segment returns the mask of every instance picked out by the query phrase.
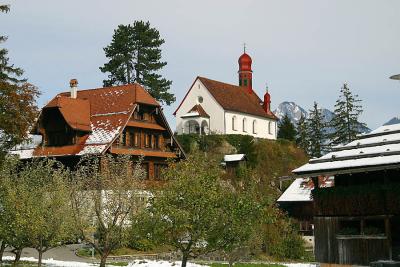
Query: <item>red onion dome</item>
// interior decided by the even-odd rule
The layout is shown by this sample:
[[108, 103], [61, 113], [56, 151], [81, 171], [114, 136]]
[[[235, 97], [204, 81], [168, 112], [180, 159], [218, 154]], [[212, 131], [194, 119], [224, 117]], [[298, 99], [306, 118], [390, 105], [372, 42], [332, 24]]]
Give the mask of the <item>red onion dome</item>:
[[248, 54], [244, 53], [239, 57], [238, 63], [241, 71], [251, 71], [251, 67], [252, 61], [251, 57]]

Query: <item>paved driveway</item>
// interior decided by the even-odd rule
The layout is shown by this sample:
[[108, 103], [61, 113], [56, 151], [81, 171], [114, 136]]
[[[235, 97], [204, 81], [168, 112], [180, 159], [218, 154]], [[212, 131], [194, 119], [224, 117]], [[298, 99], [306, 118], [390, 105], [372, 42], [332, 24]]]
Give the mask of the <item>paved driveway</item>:
[[[76, 256], [75, 251], [83, 246], [84, 245], [78, 244], [74, 244], [72, 245], [68, 245], [51, 249], [43, 254], [43, 259], [51, 259], [63, 261], [69, 261], [90, 262], [94, 262], [95, 260], [80, 257]], [[37, 259], [38, 258], [38, 254], [36, 250], [31, 248], [24, 248], [21, 257], [33, 257]], [[5, 256], [14, 256], [14, 254], [10, 252], [9, 253], [10, 249], [6, 249]]]

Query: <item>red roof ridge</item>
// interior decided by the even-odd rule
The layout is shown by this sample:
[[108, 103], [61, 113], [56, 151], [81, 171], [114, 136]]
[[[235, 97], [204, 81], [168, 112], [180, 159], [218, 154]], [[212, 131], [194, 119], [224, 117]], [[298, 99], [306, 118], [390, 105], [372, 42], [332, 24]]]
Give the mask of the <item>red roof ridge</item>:
[[[139, 86], [143, 88], [144, 89], [140, 84], [136, 83], [130, 83], [132, 84], [119, 85], [103, 87], [94, 88], [84, 89], [80, 89], [76, 90], [79, 92], [84, 91], [99, 90], [106, 89], [111, 89], [115, 88], [115, 89], [120, 87], [124, 87]], [[71, 93], [69, 91], [65, 91], [65, 92], [58, 93], [60, 94], [69, 93], [67, 94]]]
[[[235, 111], [248, 114], [267, 118], [277, 120], [277, 117], [273, 114], [269, 114], [263, 109], [261, 105], [262, 101], [256, 93], [251, 94], [247, 93], [244, 87], [215, 80], [200, 76], [197, 76], [187, 92], [185, 96], [173, 114], [175, 115], [187, 97], [189, 93], [193, 87], [194, 83], [198, 80], [203, 84], [217, 102], [221, 105], [223, 109], [228, 110]], [[240, 97], [245, 97], [247, 101], [237, 101]], [[235, 97], [232, 97], [232, 90], [237, 90], [238, 94], [235, 93]], [[215, 87], [225, 87], [216, 89]], [[232, 99], [224, 99], [228, 97]]]

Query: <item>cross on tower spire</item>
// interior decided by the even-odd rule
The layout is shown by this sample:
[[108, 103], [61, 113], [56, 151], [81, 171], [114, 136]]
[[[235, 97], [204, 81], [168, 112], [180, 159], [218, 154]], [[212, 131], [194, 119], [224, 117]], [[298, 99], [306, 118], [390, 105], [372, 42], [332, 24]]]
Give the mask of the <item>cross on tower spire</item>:
[[246, 53], [246, 43], [243, 43], [244, 53]]

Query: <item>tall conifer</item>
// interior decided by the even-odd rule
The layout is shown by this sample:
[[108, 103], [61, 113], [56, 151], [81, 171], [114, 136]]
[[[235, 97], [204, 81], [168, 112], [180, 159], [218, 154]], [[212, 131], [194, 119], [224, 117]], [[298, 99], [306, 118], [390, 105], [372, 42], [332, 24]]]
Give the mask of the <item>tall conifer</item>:
[[169, 105], [175, 101], [174, 95], [168, 92], [173, 81], [165, 79], [158, 72], [168, 63], [161, 61], [161, 51], [160, 47], [165, 41], [161, 38], [158, 30], [150, 27], [150, 22], [136, 21], [131, 25], [119, 25], [114, 32], [111, 43], [103, 49], [108, 60], [100, 69], [103, 73], [108, 73], [108, 79], [103, 81], [104, 86], [110, 86], [124, 84], [128, 84], [136, 82], [144, 86], [149, 93], [156, 99]]
[[318, 108], [318, 103], [314, 102], [313, 109], [309, 113], [309, 117], [307, 120], [307, 134], [309, 142], [309, 146], [308, 153], [310, 157], [321, 157], [324, 151], [325, 146], [327, 142], [327, 137], [325, 129], [324, 116], [321, 112], [320, 108]]
[[352, 93], [345, 82], [340, 91], [340, 95], [335, 104], [334, 116], [330, 123], [330, 125], [334, 130], [330, 137], [331, 141], [333, 145], [346, 144], [356, 139], [358, 134], [360, 134], [363, 127], [365, 127], [365, 123], [359, 122], [359, 115], [363, 112], [362, 107], [360, 104], [361, 100], [358, 99], [358, 95]]
[[297, 131], [296, 144], [301, 148], [307, 153], [308, 153], [309, 149], [309, 139], [307, 133], [307, 124], [306, 119], [304, 115], [301, 115], [297, 125]]
[[287, 139], [285, 140], [295, 141], [297, 135], [295, 126], [293, 124], [287, 114], [285, 114], [283, 118], [280, 120], [279, 125], [278, 135], [277, 137], [281, 139]]

